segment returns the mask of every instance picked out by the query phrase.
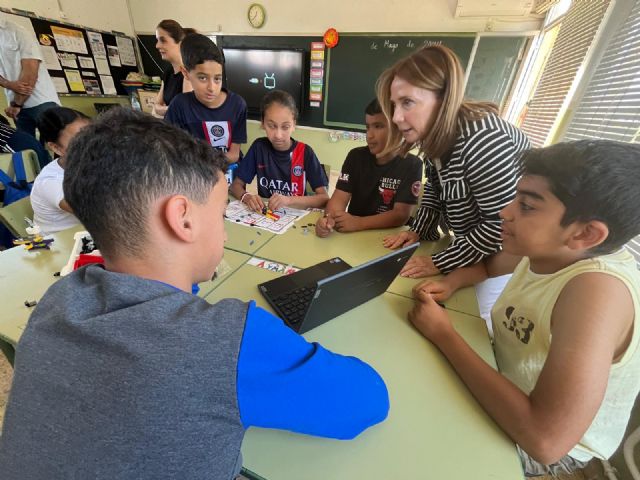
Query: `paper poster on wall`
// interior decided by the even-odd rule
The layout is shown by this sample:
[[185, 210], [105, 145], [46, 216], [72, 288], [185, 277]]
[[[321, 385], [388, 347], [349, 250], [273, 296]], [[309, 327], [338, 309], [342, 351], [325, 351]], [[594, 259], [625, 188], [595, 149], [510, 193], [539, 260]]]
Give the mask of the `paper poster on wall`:
[[119, 51], [119, 55], [120, 59], [122, 65], [137, 66], [135, 51], [131, 39], [124, 37], [116, 37], [116, 40]]
[[69, 87], [72, 92], [84, 92], [85, 90], [84, 85], [82, 79], [78, 70], [65, 70], [64, 71]]
[[76, 62], [77, 57], [75, 54], [65, 53], [60, 53], [59, 51], [58, 56], [59, 60], [63, 67], [75, 69], [78, 68], [77, 61]]
[[101, 34], [96, 32], [87, 31], [87, 34], [89, 41], [92, 53], [96, 59], [106, 59], [107, 57], [105, 46]]
[[50, 46], [40, 46], [43, 55], [43, 59], [46, 70], [62, 70], [61, 63], [60, 65], [59, 59], [54, 47]]
[[69, 91], [65, 79], [60, 77], [51, 77], [51, 79], [57, 93], [68, 93]]
[[88, 57], [78, 56], [78, 60], [79, 62], [80, 68], [89, 69], [94, 69], [94, 63], [92, 58]]
[[100, 95], [101, 93], [100, 87], [98, 82], [97, 79], [83, 79], [83, 83], [87, 94], [92, 95]]
[[113, 66], [121, 66], [121, 63], [119, 54], [118, 47], [109, 45], [107, 45], [108, 56], [110, 65]]
[[100, 79], [102, 84], [102, 87], [104, 94], [117, 94], [117, 91], [114, 84], [113, 79], [111, 76], [104, 75], [100, 75]]
[[103, 75], [109, 75], [111, 74], [108, 62], [106, 59], [102, 59], [96, 58], [95, 61], [98, 74]]
[[91, 71], [81, 71], [81, 74], [83, 78], [86, 77], [96, 77], [95, 73]]
[[51, 26], [51, 30], [56, 41], [57, 49], [60, 51], [65, 51], [86, 54], [88, 54], [86, 43], [82, 31], [73, 29], [56, 26]]

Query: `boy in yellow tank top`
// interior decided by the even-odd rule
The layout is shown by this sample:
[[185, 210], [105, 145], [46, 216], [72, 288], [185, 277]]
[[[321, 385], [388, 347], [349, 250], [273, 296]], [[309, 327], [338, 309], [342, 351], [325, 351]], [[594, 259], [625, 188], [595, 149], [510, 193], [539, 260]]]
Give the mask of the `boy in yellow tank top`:
[[[427, 281], [414, 288], [416, 303], [408, 317], [420, 332], [440, 349], [480, 404], [518, 445], [526, 477], [574, 472], [594, 457], [605, 459], [612, 455], [620, 444], [640, 385], [640, 328], [633, 328], [640, 313], [640, 275], [636, 261], [624, 245], [640, 233], [640, 145], [587, 140], [531, 150], [524, 154], [524, 175], [518, 183], [516, 198], [501, 212], [503, 251], [483, 263], [457, 270], [438, 282]], [[499, 274], [514, 273], [492, 310], [498, 372], [485, 363], [454, 330], [445, 311], [437, 304], [458, 289]]]

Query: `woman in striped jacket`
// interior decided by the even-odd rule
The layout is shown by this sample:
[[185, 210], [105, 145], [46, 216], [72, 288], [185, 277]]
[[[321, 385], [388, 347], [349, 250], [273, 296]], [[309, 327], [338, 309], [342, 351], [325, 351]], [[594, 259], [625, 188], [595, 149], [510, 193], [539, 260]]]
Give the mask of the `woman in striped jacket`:
[[[447, 47], [436, 45], [425, 47], [402, 59], [383, 73], [377, 83], [378, 98], [390, 125], [386, 152], [405, 154], [416, 147], [425, 160], [426, 185], [418, 212], [408, 231], [386, 237], [383, 244], [390, 249], [420, 240], [437, 240], [441, 234], [438, 227], [446, 234], [452, 231], [454, 238], [447, 249], [431, 256], [419, 256], [412, 258], [401, 272], [402, 276], [416, 278], [450, 272], [458, 268], [474, 264], [499, 250], [501, 245], [501, 222], [497, 213], [515, 197], [516, 183], [520, 173], [520, 154], [530, 146], [527, 138], [520, 130], [498, 117], [496, 105], [489, 103], [464, 100], [464, 73], [458, 57]], [[487, 313], [494, 298], [484, 298], [483, 292], [478, 293], [481, 311]], [[498, 287], [498, 294], [504, 279]]]

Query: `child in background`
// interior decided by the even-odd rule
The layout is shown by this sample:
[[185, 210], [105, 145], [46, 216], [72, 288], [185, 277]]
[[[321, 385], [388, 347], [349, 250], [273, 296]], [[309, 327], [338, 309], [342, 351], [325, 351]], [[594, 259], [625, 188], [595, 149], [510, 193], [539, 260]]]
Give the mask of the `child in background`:
[[246, 103], [242, 97], [222, 87], [224, 61], [220, 49], [206, 36], [195, 33], [186, 36], [181, 42], [180, 49], [183, 64], [182, 71], [185, 78], [189, 80], [194, 91], [180, 94], [172, 100], [165, 116], [165, 120], [189, 132], [195, 137], [206, 140], [210, 145], [226, 154], [228, 162], [234, 163], [243, 157], [239, 147], [248, 140], [246, 127], [247, 113]]
[[225, 238], [224, 217], [229, 192], [223, 175], [224, 155], [160, 120], [128, 109], [113, 109], [97, 119], [70, 146], [64, 188], [67, 199], [99, 247], [106, 264], [82, 267], [57, 282], [46, 292], [34, 311], [18, 345], [11, 394], [0, 440], [0, 462], [3, 480], [98, 479], [235, 479], [242, 465], [240, 450], [245, 431], [250, 427], [280, 429], [331, 438], [349, 439], [385, 418], [389, 407], [387, 390], [381, 378], [370, 366], [356, 358], [335, 354], [295, 333], [279, 319], [253, 303], [227, 298], [213, 305], [190, 293], [192, 284], [210, 279], [223, 255]]
[[[263, 211], [264, 205], [260, 197], [268, 198], [268, 208], [274, 211], [287, 206], [298, 208], [323, 208], [329, 199], [327, 191], [328, 180], [323, 168], [311, 147], [295, 140], [291, 136], [295, 128], [298, 112], [293, 97], [285, 91], [273, 90], [265, 95], [261, 103], [262, 127], [268, 135], [255, 140], [238, 168], [231, 187], [231, 194], [257, 212]], [[258, 196], [246, 192], [246, 184], [251, 183], [257, 174]], [[305, 191], [307, 180], [316, 195], [307, 196]]]
[[52, 233], [72, 227], [80, 223], [74, 214], [72, 209], [64, 197], [63, 188], [63, 182], [66, 165], [66, 152], [71, 141], [80, 130], [89, 124], [89, 118], [81, 112], [65, 107], [54, 107], [47, 110], [40, 115], [38, 122], [38, 127], [41, 141], [45, 142], [48, 148], [52, 150], [57, 158], [45, 166], [35, 179], [30, 198], [34, 214], [34, 221], [41, 229], [43, 233]]
[[[416, 305], [408, 317], [418, 329], [441, 350], [474, 396], [505, 432], [518, 444], [526, 476], [558, 475], [580, 469], [592, 458], [608, 459], [621, 443], [640, 385], [640, 275], [636, 261], [624, 245], [640, 233], [640, 145], [588, 140], [528, 151], [524, 156], [524, 175], [517, 185], [516, 198], [501, 211], [503, 251], [487, 261], [452, 272], [441, 282], [426, 282], [415, 287]], [[498, 372], [484, 362], [453, 329], [447, 314], [434, 300], [443, 300], [459, 288], [482, 280], [495, 274], [514, 273], [492, 310]]]
[[398, 227], [406, 223], [421, 191], [422, 161], [414, 155], [407, 154], [405, 158], [389, 154], [380, 156], [387, 142], [388, 132], [388, 123], [376, 98], [366, 107], [365, 116], [367, 146], [354, 148], [348, 153], [334, 192], [325, 209], [325, 216], [319, 219], [316, 225], [316, 234], [321, 237], [327, 237], [333, 229], [341, 232], [347, 232], [371, 229]]

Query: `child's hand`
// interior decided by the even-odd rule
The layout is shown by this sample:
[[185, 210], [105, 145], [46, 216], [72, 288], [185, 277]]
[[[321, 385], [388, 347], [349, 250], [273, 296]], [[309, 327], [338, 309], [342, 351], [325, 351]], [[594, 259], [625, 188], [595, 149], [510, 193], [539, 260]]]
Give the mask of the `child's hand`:
[[441, 302], [450, 298], [454, 291], [447, 281], [445, 276], [445, 279], [438, 281], [427, 280], [416, 285], [413, 289], [414, 298], [419, 290], [431, 295], [434, 300], [438, 302]]
[[264, 207], [264, 204], [259, 196], [250, 194], [247, 194], [243, 196], [242, 202], [250, 209], [261, 214]]
[[417, 233], [412, 231], [404, 231], [397, 234], [384, 237], [383, 242], [383, 246], [392, 249], [396, 249], [416, 242], [420, 239]]
[[323, 238], [328, 236], [333, 230], [335, 225], [335, 221], [331, 216], [331, 214], [326, 214], [317, 221], [315, 227], [315, 231], [317, 236]]
[[360, 217], [354, 216], [350, 214], [345, 211], [334, 214], [335, 226], [336, 230], [343, 233], [358, 231], [363, 229], [360, 226]]
[[415, 256], [410, 258], [401, 271], [399, 276], [413, 278], [418, 278], [440, 274], [439, 269], [434, 264], [431, 256]]
[[437, 340], [451, 332], [453, 328], [450, 321], [446, 310], [439, 306], [430, 294], [422, 290], [414, 291], [415, 304], [412, 310], [408, 314], [409, 321], [429, 340], [437, 344]]
[[269, 199], [268, 204], [268, 208], [275, 211], [290, 204], [292, 197], [279, 194], [273, 194]]

